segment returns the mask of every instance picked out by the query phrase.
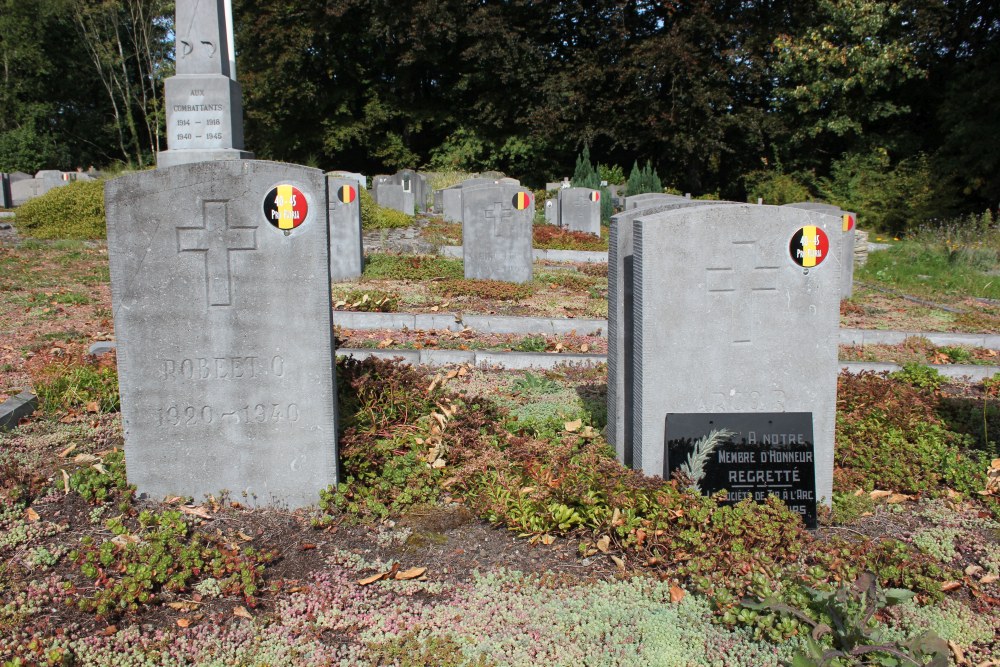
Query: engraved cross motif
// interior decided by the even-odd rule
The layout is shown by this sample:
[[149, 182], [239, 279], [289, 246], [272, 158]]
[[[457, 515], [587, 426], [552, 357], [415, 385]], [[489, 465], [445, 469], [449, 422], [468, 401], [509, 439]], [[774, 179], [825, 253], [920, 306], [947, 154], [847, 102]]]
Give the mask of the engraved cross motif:
[[256, 227], [240, 227], [229, 224], [227, 201], [203, 201], [203, 223], [201, 227], [177, 227], [178, 247], [178, 254], [185, 252], [195, 252], [204, 253], [207, 302], [209, 306], [231, 306], [232, 296], [232, 288], [230, 258], [231, 251], [257, 250]]
[[756, 298], [762, 296], [773, 296], [777, 294], [776, 278], [779, 266], [760, 266], [754, 241], [733, 241], [731, 267], [711, 267], [706, 269], [706, 289], [712, 297], [725, 297], [730, 303], [732, 311], [731, 320], [731, 337], [734, 344], [752, 344], [752, 340]]
[[484, 212], [486, 219], [494, 223], [497, 230], [496, 237], [512, 237], [512, 225], [501, 223], [509, 222], [514, 212], [510, 209], [504, 210], [502, 203], [498, 202]]

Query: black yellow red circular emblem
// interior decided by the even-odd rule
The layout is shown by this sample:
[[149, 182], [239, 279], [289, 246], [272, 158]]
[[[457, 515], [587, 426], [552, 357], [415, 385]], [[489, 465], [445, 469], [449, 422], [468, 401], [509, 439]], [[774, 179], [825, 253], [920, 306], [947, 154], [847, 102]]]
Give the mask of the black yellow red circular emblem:
[[512, 205], [517, 210], [523, 210], [527, 208], [531, 205], [531, 195], [526, 192], [517, 192], [512, 199]]
[[829, 239], [824, 230], [816, 226], [805, 226], [798, 230], [792, 237], [789, 245], [789, 249], [792, 260], [801, 267], [810, 268], [818, 266], [825, 260], [829, 253]]
[[855, 219], [853, 215], [849, 214], [844, 214], [842, 217], [842, 229], [844, 232], [848, 232], [854, 229], [855, 225]]
[[296, 228], [305, 221], [308, 213], [308, 204], [306, 196], [296, 187], [288, 184], [283, 184], [272, 188], [264, 199], [263, 210], [265, 217], [270, 224], [279, 229], [287, 231]]
[[590, 193], [590, 199], [592, 202], [596, 202], [600, 201], [600, 192], [595, 190]]
[[356, 189], [350, 185], [342, 185], [338, 190], [338, 198], [342, 203], [349, 204], [356, 200], [357, 194]]

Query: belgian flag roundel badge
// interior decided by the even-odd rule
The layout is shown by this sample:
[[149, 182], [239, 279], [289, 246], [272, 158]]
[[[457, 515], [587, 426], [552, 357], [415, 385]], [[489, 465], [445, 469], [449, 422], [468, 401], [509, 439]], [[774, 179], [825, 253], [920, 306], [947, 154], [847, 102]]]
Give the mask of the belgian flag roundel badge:
[[844, 214], [842, 218], [842, 231], [848, 232], [854, 229], [855, 225], [855, 219], [853, 215], [848, 214]]
[[265, 217], [269, 223], [279, 229], [287, 231], [294, 229], [303, 223], [306, 219], [308, 211], [308, 204], [305, 195], [296, 187], [287, 184], [283, 184], [272, 188], [264, 199], [263, 210]]
[[797, 231], [792, 237], [789, 246], [791, 257], [795, 263], [804, 268], [811, 268], [820, 265], [826, 258], [829, 253], [829, 240], [824, 230], [816, 226], [805, 226]]
[[601, 198], [600, 192], [595, 190], [590, 193], [590, 201], [595, 202], [601, 201], [600, 200], [600, 196]]
[[531, 205], [531, 195], [526, 192], [517, 192], [512, 199], [512, 205], [517, 210], [523, 210], [527, 208]]
[[349, 204], [356, 200], [357, 194], [356, 189], [349, 185], [342, 185], [338, 190], [338, 200], [345, 204]]

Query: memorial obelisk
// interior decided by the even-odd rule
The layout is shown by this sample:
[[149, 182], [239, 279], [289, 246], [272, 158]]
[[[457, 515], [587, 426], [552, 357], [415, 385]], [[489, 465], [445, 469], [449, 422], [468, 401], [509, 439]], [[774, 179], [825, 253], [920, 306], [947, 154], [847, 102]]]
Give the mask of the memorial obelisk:
[[220, 160], [253, 159], [253, 154], [243, 150], [243, 131], [241, 89], [235, 77], [232, 19], [229, 0], [177, 0], [175, 29], [176, 39], [176, 74], [165, 81], [166, 122], [168, 149], [157, 154], [157, 167], [165, 167], [188, 163]]

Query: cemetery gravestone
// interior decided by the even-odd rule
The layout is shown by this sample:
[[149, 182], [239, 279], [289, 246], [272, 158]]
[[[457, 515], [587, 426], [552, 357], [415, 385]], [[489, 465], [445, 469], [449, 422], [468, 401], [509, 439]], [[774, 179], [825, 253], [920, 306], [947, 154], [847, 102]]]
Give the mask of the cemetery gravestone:
[[367, 179], [365, 175], [356, 172], [340, 171], [332, 171], [327, 172], [327, 176], [333, 176], [352, 179], [352, 180], [356, 181], [358, 189], [367, 189]]
[[441, 190], [441, 211], [445, 220], [449, 222], [461, 222], [462, 212], [462, 187], [459, 185]]
[[632, 466], [632, 380], [634, 315], [633, 308], [633, 250], [632, 221], [640, 216], [694, 206], [714, 204], [719, 202], [702, 202], [678, 201], [653, 207], [626, 210], [611, 217], [609, 237], [608, 284], [608, 352], [607, 359], [608, 387], [608, 420], [605, 439], [615, 448], [619, 462], [627, 466]]
[[841, 221], [841, 242], [838, 246], [840, 263], [842, 268], [841, 278], [842, 282], [841, 289], [842, 298], [850, 298], [853, 293], [853, 284], [856, 232], [856, 214], [852, 212], [846, 212], [836, 206], [820, 202], [800, 202], [784, 205], [790, 207], [821, 212], [838, 217]]
[[0, 174], [0, 207], [5, 208], [12, 208], [14, 207], [10, 176], [7, 172]]
[[226, 0], [177, 0], [176, 5], [176, 74], [165, 81], [166, 124], [168, 149], [157, 154], [157, 167], [164, 167], [200, 161], [250, 159], [252, 154], [243, 150], [243, 125], [240, 87], [235, 78], [231, 21], [225, 10]]
[[330, 231], [330, 276], [333, 281], [348, 280], [361, 277], [363, 269], [363, 244], [360, 199], [357, 180], [352, 177], [327, 176], [328, 208]]
[[583, 232], [600, 236], [600, 222], [601, 218], [600, 191], [579, 187], [561, 189], [558, 194], [560, 226], [572, 231]]
[[647, 207], [661, 203], [667, 203], [681, 201], [689, 201], [689, 199], [681, 196], [662, 193], [644, 193], [625, 197], [625, 210]]
[[489, 184], [462, 188], [464, 276], [468, 279], [484, 279], [523, 283], [532, 280], [532, 224], [534, 216], [534, 206], [531, 193], [521, 188], [496, 184]]
[[122, 176], [105, 184], [112, 289], [128, 479], [143, 493], [159, 499], [167, 495], [200, 497], [226, 490], [242, 502], [300, 507], [315, 503], [319, 490], [337, 482], [336, 393], [332, 334], [326, 180], [320, 170], [271, 162], [226, 160], [195, 163]]
[[553, 199], [548, 199], [545, 203], [545, 220], [547, 224], [558, 226], [560, 225], [559, 207], [560, 203], [558, 198]]
[[425, 213], [427, 210], [427, 205], [428, 191], [426, 179], [424, 176], [412, 170], [403, 170], [394, 175], [393, 182], [403, 187], [404, 191], [412, 193], [415, 206], [417, 213]]
[[[712, 459], [741, 468], [726, 468], [725, 482], [734, 495], [775, 493], [808, 520], [817, 500], [831, 501], [836, 397], [840, 266], [831, 252], [831, 241], [839, 229], [828, 216], [790, 208], [748, 205], [699, 206], [642, 216], [633, 220], [635, 313], [634, 370], [633, 466], [649, 474], [668, 475], [677, 461], [686, 462], [683, 447], [668, 452], [668, 446], [702, 443], [693, 465]], [[815, 490], [795, 470], [810, 457], [815, 477]], [[749, 447], [760, 453], [751, 459], [735, 453]], [[718, 442], [709, 447], [713, 430]]]
[[406, 191], [402, 185], [386, 182], [384, 182], [379, 185], [377, 192], [377, 202], [380, 206], [401, 212], [411, 216], [414, 216], [414, 193], [410, 191]]

